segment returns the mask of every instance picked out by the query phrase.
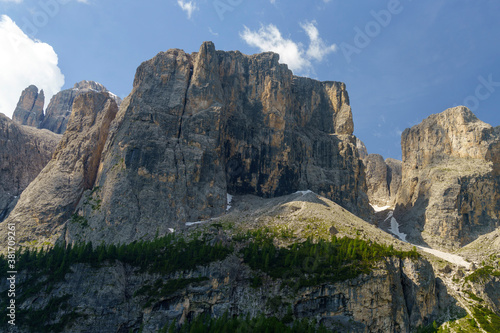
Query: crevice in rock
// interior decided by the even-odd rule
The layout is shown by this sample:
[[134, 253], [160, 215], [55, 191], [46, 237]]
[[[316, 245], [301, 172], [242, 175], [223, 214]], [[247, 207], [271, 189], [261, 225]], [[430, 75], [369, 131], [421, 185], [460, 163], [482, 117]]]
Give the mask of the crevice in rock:
[[191, 61], [190, 63], [190, 67], [188, 79], [186, 88], [185, 92], [183, 109], [179, 120], [179, 126], [177, 136], [178, 142], [179, 142], [181, 134], [183, 119], [184, 115], [186, 111], [187, 102], [188, 98], [188, 94], [193, 74], [194, 68], [194, 67]]

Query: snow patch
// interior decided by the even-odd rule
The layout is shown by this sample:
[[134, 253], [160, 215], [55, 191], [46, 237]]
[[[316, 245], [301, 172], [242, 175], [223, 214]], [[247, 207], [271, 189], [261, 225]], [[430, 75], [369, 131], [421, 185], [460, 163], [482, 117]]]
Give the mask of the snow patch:
[[304, 195], [312, 193], [313, 195], [314, 193], [314, 192], [310, 190], [305, 190], [307, 191], [298, 191], [294, 193], [296, 194], [300, 194]]
[[380, 212], [388, 209], [392, 206], [385, 206], [381, 207], [376, 205], [371, 205], [370, 203], [370, 205], [375, 211], [376, 212]]
[[393, 216], [393, 211], [390, 211], [387, 217], [384, 222], [390, 219], [391, 225], [388, 231], [395, 235], [400, 239], [405, 242], [407, 242], [406, 239], [407, 235], [399, 231], [399, 224], [395, 218]]
[[233, 196], [228, 193], [227, 196], [227, 204], [226, 211], [229, 211], [230, 210], [232, 206], [231, 205], [232, 199], [233, 201]]
[[470, 268], [471, 263], [467, 262], [463, 257], [456, 255], [429, 248], [416, 245], [417, 248], [426, 252], [434, 255], [451, 263], [469, 268]]
[[198, 221], [196, 222], [186, 222], [185, 225], [188, 226], [192, 226], [198, 224], [200, 224], [205, 223], [210, 221]]
[[175, 231], [175, 229], [171, 228], [167, 229], [172, 233], [176, 232]]
[[[469, 268], [471, 267], [471, 263], [467, 262], [463, 257], [456, 255], [437, 250], [412, 244], [417, 248], [428, 253], [445, 260], [451, 263]], [[390, 211], [385, 221], [391, 218], [391, 227], [388, 229], [391, 233], [399, 237], [402, 241], [407, 242], [406, 238], [407, 235], [399, 231], [399, 224], [393, 216], [393, 211]]]

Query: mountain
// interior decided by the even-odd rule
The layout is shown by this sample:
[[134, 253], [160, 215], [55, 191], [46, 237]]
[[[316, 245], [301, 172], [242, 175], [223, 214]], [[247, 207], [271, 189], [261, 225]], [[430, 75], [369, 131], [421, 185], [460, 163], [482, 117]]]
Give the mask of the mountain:
[[[119, 106], [114, 95], [88, 82], [77, 88], [82, 91], [69, 103], [75, 89], [52, 100], [56, 110], [71, 105], [67, 127], [49, 162], [23, 192], [9, 216], [0, 225], [0, 243], [13, 242], [8, 232], [14, 225], [16, 245], [24, 249], [16, 253], [16, 315], [18, 332], [125, 332], [235, 331], [237, 327], [244, 331], [357, 332], [437, 332], [437, 328], [449, 332], [474, 331], [496, 332], [500, 331], [500, 254], [498, 240], [500, 130], [482, 122], [463, 106], [444, 111], [402, 133], [403, 162], [368, 153], [363, 143], [353, 135], [354, 124], [345, 83], [325, 82], [294, 76], [274, 52], [253, 55], [215, 50], [213, 43], [207, 41], [194, 54], [171, 48], [138, 66], [132, 92]], [[19, 154], [25, 147], [18, 144], [0, 152], [8, 162], [0, 170], [6, 184], [30, 162], [30, 155]], [[37, 142], [35, 133], [52, 133], [6, 120], [3, 145]], [[10, 287], [8, 257], [0, 256], [0, 293], [6, 294]], [[0, 317], [8, 316], [9, 298], [0, 298]], [[59, 129], [63, 119], [51, 112]], [[27, 91], [23, 100], [35, 99]]]
[[45, 99], [43, 91], [38, 92], [38, 88], [33, 85], [29, 85], [22, 93], [13, 114], [13, 120], [23, 125], [25, 125], [38, 128], [43, 120], [44, 116], [43, 111], [44, 103]]
[[73, 88], [61, 91], [52, 97], [45, 113], [43, 112], [44, 100], [43, 89], [38, 95], [38, 88], [32, 85], [23, 91], [13, 116], [13, 120], [21, 124], [43, 129], [47, 129], [58, 134], [63, 134], [66, 130], [75, 98], [82, 94], [92, 91], [99, 92], [109, 92], [118, 105], [121, 103], [121, 99], [107, 90], [102, 84], [92, 81], [88, 81], [84, 80], [75, 84]]
[[[410, 245], [395, 240], [389, 235], [353, 215], [335, 203], [311, 192], [304, 192], [268, 199], [251, 195], [235, 196], [229, 213], [214, 220], [188, 226], [185, 230], [179, 230], [166, 239], [158, 238], [152, 243], [135, 243], [120, 246], [102, 247], [94, 253], [76, 244], [66, 257], [66, 265], [72, 260], [71, 269], [54, 256], [51, 265], [60, 268], [26, 272], [20, 276], [20, 281], [31, 281], [32, 296], [23, 296], [19, 301], [29, 305], [31, 313], [38, 313], [51, 320], [40, 322], [21, 311], [20, 324], [25, 329], [47, 330], [63, 326], [67, 332], [157, 332], [174, 324], [191, 321], [197, 316], [207, 314], [221, 319], [226, 312], [229, 318], [264, 315], [269, 317], [276, 316], [285, 322], [316, 318], [331, 331], [370, 332], [409, 332], [420, 326], [427, 326], [437, 319], [442, 309], [456, 309], [456, 304], [447, 295], [446, 289], [436, 281], [431, 263], [410, 250]], [[352, 258], [346, 251], [355, 244], [361, 248], [355, 252], [370, 258], [370, 263]], [[348, 267], [327, 264], [337, 260], [353, 262]], [[303, 239], [307, 235], [325, 243], [314, 244]], [[334, 245], [323, 252], [332, 237], [336, 236]], [[8, 281], [1, 279], [0, 290], [5, 290]], [[282, 243], [279, 247], [273, 247], [273, 240]], [[269, 253], [274, 253], [275, 259], [269, 261]], [[197, 239], [203, 234], [204, 243]], [[376, 239], [380, 246], [370, 242]], [[157, 262], [156, 268], [148, 265]]]
[[110, 125], [118, 110], [115, 100], [106, 92], [89, 91], [79, 95], [74, 101], [69, 123], [67, 129], [48, 163], [39, 174], [22, 193], [17, 204], [7, 219], [0, 226], [0, 234], [6, 242], [7, 235], [6, 228], [9, 223], [16, 223], [16, 239], [18, 244], [29, 245], [37, 247], [55, 244], [64, 228], [64, 222], [69, 219], [82, 196], [84, 190], [92, 189], [96, 178], [103, 148], [107, 138]]
[[[9, 214], [23, 190], [33, 181], [49, 161], [54, 150], [61, 138], [62, 137], [46, 130], [39, 130], [31, 127], [20, 125], [10, 119], [2, 114], [0, 114], [0, 223]], [[27, 102], [30, 97], [32, 104], [36, 104], [34, 96], [35, 89], [26, 91], [25, 90], [23, 102]]]
[[434, 247], [457, 248], [470, 243], [481, 235], [491, 232], [500, 226], [500, 127], [495, 128], [481, 121], [466, 107], [455, 107], [427, 118], [422, 123], [404, 131], [401, 140], [403, 156], [402, 184], [396, 200], [395, 215], [402, 225], [402, 230], [414, 241], [426, 243]]

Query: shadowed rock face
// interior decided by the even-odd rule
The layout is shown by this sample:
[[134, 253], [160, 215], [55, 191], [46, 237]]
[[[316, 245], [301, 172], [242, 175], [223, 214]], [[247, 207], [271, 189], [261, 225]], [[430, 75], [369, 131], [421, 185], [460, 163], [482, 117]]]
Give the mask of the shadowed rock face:
[[500, 196], [500, 182], [498, 168], [500, 139], [499, 130], [481, 121], [466, 107], [457, 107], [429, 117], [420, 124], [404, 131], [402, 136], [403, 168], [402, 186], [397, 199], [396, 215], [403, 224], [403, 232], [407, 233], [416, 240], [422, 240], [432, 245], [450, 247], [462, 246], [474, 240], [480, 235], [490, 232], [499, 226]]
[[401, 161], [389, 158], [384, 161], [383, 156], [376, 154], [369, 154], [362, 160], [365, 166], [367, 189], [367, 193], [369, 200], [372, 205], [376, 205], [380, 207], [388, 206], [392, 206], [395, 201], [397, 193], [401, 185], [402, 167], [402, 163]]
[[[369, 210], [364, 188], [365, 184], [363, 166], [358, 157], [348, 96], [344, 83], [322, 82], [293, 76], [287, 66], [279, 64], [277, 54], [267, 53], [249, 56], [236, 52], [216, 51], [213, 44], [207, 42], [202, 45], [198, 53], [189, 54], [177, 49], [169, 50], [144, 63], [138, 68], [132, 93], [122, 104], [105, 149], [96, 184], [100, 190], [91, 195], [101, 203], [99, 211], [84, 205], [79, 206], [81, 214], [87, 218], [91, 227], [87, 230], [68, 230], [69, 239], [78, 234], [87, 239], [104, 239], [111, 242], [128, 242], [159, 230], [160, 234], [181, 226], [188, 221], [199, 221], [222, 214], [226, 208], [226, 194], [254, 194], [264, 197], [272, 197], [308, 189], [332, 199], [353, 212], [363, 214]], [[89, 232], [93, 228], [101, 233]]]
[[12, 119], [18, 123], [24, 125], [35, 127], [39, 127], [44, 117], [43, 110], [45, 98], [44, 94], [42, 89], [39, 94], [37, 86], [31, 85], [22, 92], [22, 93], [13, 115]]
[[61, 234], [64, 222], [71, 216], [84, 191], [94, 186], [102, 151], [107, 137], [110, 124], [117, 112], [117, 106], [113, 98], [107, 93], [99, 93], [91, 91], [77, 97], [74, 102], [73, 109], [67, 130], [49, 162], [36, 178], [26, 189], [22, 194], [16, 206], [4, 223], [0, 224], [0, 237], [7, 237], [6, 223], [16, 223], [16, 235], [18, 244], [23, 245], [35, 241], [35, 246], [54, 244]]
[[0, 113], [0, 222], [4, 219], [12, 209], [16, 202], [18, 197], [23, 191], [36, 177], [49, 161], [54, 150], [61, 137], [51, 132], [20, 125]]

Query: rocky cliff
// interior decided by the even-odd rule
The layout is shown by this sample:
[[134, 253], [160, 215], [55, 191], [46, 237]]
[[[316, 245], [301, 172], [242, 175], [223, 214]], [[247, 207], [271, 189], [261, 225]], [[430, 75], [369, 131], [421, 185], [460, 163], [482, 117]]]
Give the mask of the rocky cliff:
[[367, 189], [367, 193], [370, 203], [379, 207], [392, 206], [395, 201], [397, 193], [401, 185], [402, 169], [402, 165], [401, 161], [389, 158], [384, 160], [382, 156], [377, 154], [369, 154], [362, 160], [365, 165]]
[[14, 111], [12, 119], [20, 124], [39, 128], [42, 121], [44, 117], [43, 111], [45, 99], [43, 91], [38, 92], [38, 88], [33, 85], [29, 85], [22, 93], [18, 103]]
[[[47, 109], [43, 120], [39, 128], [44, 128], [60, 134], [64, 133], [68, 124], [73, 104], [77, 97], [90, 91], [99, 92], [109, 92], [102, 84], [92, 81], [82, 81], [75, 84], [73, 88], [61, 91], [52, 97]], [[116, 95], [110, 94], [118, 105], [122, 102]]]
[[[236, 196], [230, 213], [225, 216], [177, 231], [172, 240], [199, 235], [207, 243], [232, 249], [226, 255], [216, 260], [211, 259], [208, 250], [203, 258], [190, 256], [188, 241], [178, 251], [174, 247], [168, 254], [170, 265], [160, 266], [169, 273], [154, 273], [149, 271], [148, 264], [161, 259], [145, 256], [141, 263], [142, 267], [130, 263], [131, 255], [124, 255], [123, 259], [109, 260], [97, 264], [98, 257], [86, 262], [74, 263], [59, 281], [56, 272], [50, 272], [52, 279], [37, 275], [34, 269], [25, 270], [18, 276], [19, 302], [19, 319], [18, 332], [27, 332], [38, 322], [38, 328], [59, 327], [72, 332], [127, 332], [131, 331], [156, 332], [172, 323], [182, 324], [201, 314], [207, 314], [220, 318], [227, 312], [229, 316], [253, 317], [259, 314], [292, 320], [310, 319], [335, 331], [346, 332], [410, 332], [421, 326], [426, 326], [439, 317], [441, 301], [438, 295], [447, 291], [439, 290], [432, 267], [426, 259], [389, 256], [371, 263], [369, 271], [349, 278], [336, 276], [325, 282], [314, 281], [314, 255], [299, 260], [297, 268], [287, 270], [279, 277], [260, 269], [252, 268], [252, 261], [241, 253], [251, 239], [240, 236], [251, 230], [276, 230], [274, 243], [293, 252], [293, 243], [303, 243], [309, 231], [316, 232], [315, 239], [331, 239], [332, 230], [338, 237], [349, 236], [386, 243], [405, 251], [410, 249], [409, 245], [395, 240], [385, 233], [356, 217], [334, 203], [311, 192], [299, 193], [268, 200], [251, 196]], [[42, 321], [28, 317], [29, 312], [43, 314], [50, 320]], [[121, 246], [109, 251], [119, 257], [126, 246]], [[7, 279], [1, 279], [0, 293], [8, 288]], [[73, 261], [78, 256], [85, 262], [85, 254], [74, 254]], [[145, 254], [147, 243], [142, 248], [137, 254]], [[181, 264], [183, 269], [172, 269]], [[305, 275], [295, 276], [303, 270]], [[24, 294], [29, 289], [31, 294]]]
[[499, 158], [500, 136], [499, 127], [495, 128], [479, 120], [471, 111], [464, 107], [457, 107], [429, 117], [420, 124], [404, 131], [402, 135], [403, 169], [402, 186], [397, 198], [397, 206], [394, 214], [402, 224], [403, 232], [408, 233], [411, 239], [425, 242], [433, 246], [456, 247], [462, 246], [472, 241], [481, 235], [492, 231], [499, 226], [500, 198]]
[[0, 113], [0, 223], [7, 216], [12, 209], [21, 193], [36, 177], [49, 161], [56, 146], [62, 137], [46, 130], [40, 130], [30, 127], [20, 125]]
[[108, 92], [119, 106], [121, 102], [121, 99], [107, 90], [102, 84], [92, 81], [88, 81], [84, 80], [75, 84], [73, 88], [61, 91], [52, 97], [48, 106], [44, 113], [43, 111], [44, 103], [44, 98], [43, 89], [39, 94], [37, 86], [32, 85], [24, 90], [21, 96], [16, 109], [13, 115], [13, 120], [21, 124], [34, 127], [41, 129], [47, 129], [58, 134], [64, 134], [69, 121], [73, 104], [76, 98], [81, 95], [91, 91], [98, 92]]
[[67, 239], [102, 239], [112, 242], [129, 242], [142, 237], [150, 237], [157, 230], [164, 235], [171, 228], [177, 229], [186, 223], [203, 220], [222, 214], [226, 209], [226, 194], [254, 194], [264, 197], [272, 197], [310, 189], [339, 203], [354, 213], [366, 214], [369, 208], [365, 193], [365, 184], [363, 166], [359, 159], [353, 129], [352, 116], [345, 84], [336, 82], [321, 82], [293, 76], [287, 66], [279, 64], [277, 54], [267, 53], [249, 56], [236, 52], [216, 51], [212, 43], [207, 42], [202, 45], [198, 53], [189, 54], [177, 49], [169, 50], [144, 63], [138, 68], [132, 93], [122, 104], [104, 151], [94, 193], [88, 192], [88, 200], [100, 201], [99, 210], [83, 204], [79, 205], [79, 212], [89, 223], [89, 228], [78, 229], [68, 225]]
[[6, 223], [16, 223], [16, 235], [18, 244], [27, 245], [38, 247], [55, 244], [60, 235], [63, 224], [72, 214], [81, 197], [84, 190], [93, 188], [97, 174], [102, 151], [107, 137], [110, 124], [117, 112], [117, 105], [113, 98], [107, 93], [101, 93], [90, 91], [79, 96], [75, 99], [68, 127], [49, 162], [36, 178], [21, 195], [16, 206], [4, 223], [0, 224], [0, 234], [4, 242], [7, 236]]

